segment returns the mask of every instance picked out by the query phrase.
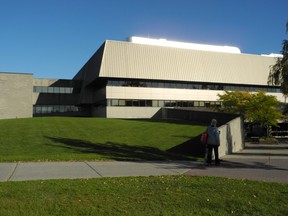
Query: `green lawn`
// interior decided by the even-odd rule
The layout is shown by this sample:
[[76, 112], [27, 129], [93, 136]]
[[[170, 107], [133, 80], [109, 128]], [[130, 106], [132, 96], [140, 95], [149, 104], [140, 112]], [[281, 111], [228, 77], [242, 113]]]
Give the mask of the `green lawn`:
[[191, 159], [193, 155], [192, 151], [190, 155], [185, 151], [179, 150], [178, 146], [185, 144], [194, 145], [198, 145], [200, 141], [194, 138], [203, 131], [205, 126], [185, 121], [171, 120], [163, 120], [159, 121], [147, 120], [129, 120], [90, 118], [41, 117], [39, 118], [5, 120], [0, 120], [0, 162], [9, 161], [40, 161], [95, 160], [150, 160], [173, 159]]
[[[180, 215], [288, 215], [288, 186], [280, 184], [212, 177], [163, 176], [159, 177], [139, 177], [63, 180], [30, 181], [16, 182], [0, 182], [0, 215], [7, 216], [59, 215], [63, 216], [70, 215]], [[0, 161], [90, 160], [147, 160], [170, 159], [192, 159], [193, 151], [199, 149], [190, 147], [200, 145], [198, 135], [204, 130], [205, 126], [189, 122], [166, 120], [159, 121], [145, 120], [127, 120], [84, 118], [54, 118], [40, 118], [5, 120], [0, 120]]]
[[68, 216], [79, 215], [83, 216], [88, 215], [146, 215], [222, 215], [236, 215], [243, 216], [247, 215], [251, 216], [256, 215], [288, 215], [288, 186], [283, 184], [258, 182], [245, 180], [236, 180], [214, 177], [161, 176], [163, 177], [138, 177], [116, 178], [87, 179], [75, 180], [58, 180], [15, 182], [8, 182], [0, 183], [0, 215], [6, 216], [28, 216], [39, 215]]

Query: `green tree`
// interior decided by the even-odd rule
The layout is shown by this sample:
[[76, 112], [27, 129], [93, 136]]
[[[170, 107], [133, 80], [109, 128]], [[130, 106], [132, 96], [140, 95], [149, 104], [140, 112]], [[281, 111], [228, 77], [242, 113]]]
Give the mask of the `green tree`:
[[251, 98], [251, 94], [247, 91], [225, 91], [224, 94], [218, 94], [219, 99], [217, 100], [220, 101], [221, 101], [222, 105], [221, 107], [217, 107], [216, 109], [221, 112], [237, 114], [240, 114], [244, 116], [245, 118], [247, 110], [247, 106], [248, 100], [249, 102]]
[[251, 93], [246, 91], [225, 91], [222, 95], [218, 94], [219, 100], [217, 101], [221, 101], [222, 106], [216, 109], [221, 112], [239, 114], [243, 115], [245, 121], [247, 122], [260, 124], [263, 127], [268, 128], [273, 125], [277, 126], [277, 121], [281, 119], [283, 116], [282, 114], [277, 108], [281, 103], [277, 100], [275, 96], [267, 95], [264, 91], [259, 91], [255, 93]]
[[267, 95], [266, 96], [265, 92], [259, 91], [259, 92], [252, 94], [250, 100], [247, 102], [246, 107], [246, 120], [249, 122], [255, 122], [259, 124], [263, 127], [267, 128], [272, 125], [277, 126], [278, 119], [279, 120], [283, 118], [283, 117], [282, 113], [276, 108], [282, 104], [277, 100], [275, 96]]
[[[275, 65], [274, 65], [271, 67], [268, 79], [268, 84], [273, 85], [280, 85], [281, 89], [282, 92], [284, 96], [288, 96], [288, 40], [286, 39], [284, 39], [282, 43], [282, 49], [281, 51], [282, 57], [277, 58]], [[287, 20], [286, 27], [286, 33], [288, 33], [288, 22]]]

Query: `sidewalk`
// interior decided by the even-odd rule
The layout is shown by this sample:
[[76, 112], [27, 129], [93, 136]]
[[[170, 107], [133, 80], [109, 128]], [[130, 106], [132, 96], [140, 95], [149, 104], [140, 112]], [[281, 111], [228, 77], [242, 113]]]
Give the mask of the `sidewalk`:
[[111, 161], [107, 162], [36, 162], [4, 163], [0, 163], [0, 181], [14, 181], [35, 180], [42, 179], [40, 180], [53, 179], [66, 179], [89, 178], [114, 177], [137, 176], [149, 176], [172, 175], [180, 175], [185, 173], [195, 166], [199, 166], [200, 162], [187, 161], [159, 162], [128, 162]]
[[215, 166], [209, 167], [201, 166], [195, 169], [190, 170], [184, 175], [195, 176], [217, 176], [231, 178], [235, 178], [257, 180], [282, 183], [288, 184], [288, 144], [254, 144], [246, 143], [245, 149], [239, 152], [229, 155], [222, 157], [222, 161], [220, 166]]
[[218, 176], [232, 178], [250, 179], [277, 182], [288, 184], [288, 144], [269, 145], [255, 144], [246, 144], [246, 147], [243, 151], [220, 158], [223, 160], [220, 166], [216, 166], [208, 167], [204, 166], [203, 162], [191, 161], [164, 161], [134, 162], [105, 161], [91, 162], [36, 162], [0, 163], [0, 182], [11, 181], [37, 180], [58, 179], [98, 178], [107, 177], [142, 176], [177, 175], [198, 176]]

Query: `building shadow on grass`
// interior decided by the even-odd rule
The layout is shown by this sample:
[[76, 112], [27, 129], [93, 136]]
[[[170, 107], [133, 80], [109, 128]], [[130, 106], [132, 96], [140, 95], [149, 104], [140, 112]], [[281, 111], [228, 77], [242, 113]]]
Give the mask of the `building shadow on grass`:
[[204, 158], [205, 154], [205, 145], [200, 142], [201, 134], [197, 136], [196, 136], [181, 144], [171, 148], [167, 150], [167, 152], [171, 152], [183, 155], [184, 156], [190, 156], [198, 158]]
[[93, 143], [81, 140], [65, 138], [57, 137], [45, 137], [52, 141], [54, 147], [67, 148], [70, 150], [87, 154], [88, 153], [101, 155], [107, 159], [123, 161], [147, 161], [152, 160], [156, 161], [163, 160], [193, 160], [193, 157], [185, 152], [185, 154], [181, 152], [181, 148], [179, 149], [175, 148], [175, 152], [172, 148], [167, 151], [163, 151], [157, 148], [144, 146], [130, 146], [125, 144], [109, 142], [103, 143]]

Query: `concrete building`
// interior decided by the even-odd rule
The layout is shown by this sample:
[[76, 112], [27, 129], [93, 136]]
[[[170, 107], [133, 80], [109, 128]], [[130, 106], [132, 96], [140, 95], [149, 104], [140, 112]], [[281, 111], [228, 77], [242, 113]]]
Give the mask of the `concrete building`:
[[154, 115], [162, 107], [184, 107], [188, 108], [203, 107], [207, 107], [217, 104], [218, 94], [226, 90], [246, 90], [250, 91], [263, 90], [270, 94], [276, 96], [280, 101], [284, 101], [279, 87], [267, 86], [267, 80], [271, 64], [275, 64], [275, 58], [268, 56], [241, 54], [240, 50], [236, 48], [224, 47], [215, 47], [211, 50], [205, 45], [206, 50], [201, 50], [201, 46], [197, 49], [186, 46], [179, 42], [175, 43], [170, 43], [164, 40], [152, 40], [150, 45], [151, 39], [146, 39], [145, 43], [134, 42], [106, 41], [83, 67], [73, 79], [83, 81], [79, 101], [82, 107], [87, 107], [91, 112], [91, 116], [101, 116], [113, 118], [148, 118]]
[[246, 54], [242, 54], [239, 48], [235, 47], [203, 45], [133, 37], [126, 41], [105, 41], [102, 45], [75, 76], [72, 80], [35, 79], [31, 74], [22, 74], [0, 73], [1, 94], [0, 103], [0, 118], [28, 117], [46, 115], [91, 116], [113, 118], [149, 118], [153, 116], [163, 107], [183, 107], [191, 109], [206, 107], [219, 104], [217, 95], [223, 93], [224, 90], [246, 90], [250, 91], [263, 90], [268, 94], [276, 96], [279, 101], [285, 101], [278, 86], [267, 86], [267, 80], [271, 65], [275, 64], [276, 57]]
[[0, 119], [23, 118], [28, 117], [32, 117], [32, 112], [33, 108], [32, 101], [33, 77], [32, 74], [6, 73], [0, 73]]

